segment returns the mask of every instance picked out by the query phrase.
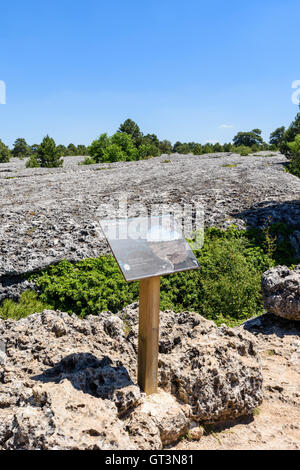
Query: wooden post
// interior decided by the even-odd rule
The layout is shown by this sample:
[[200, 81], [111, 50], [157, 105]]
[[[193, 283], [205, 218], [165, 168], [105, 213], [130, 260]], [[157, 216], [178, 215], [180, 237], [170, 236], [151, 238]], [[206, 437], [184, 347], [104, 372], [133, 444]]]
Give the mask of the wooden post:
[[160, 296], [160, 276], [140, 280], [139, 318], [139, 330], [138, 353], [138, 383], [142, 390], [148, 395], [152, 394], [157, 392], [158, 380], [158, 353], [159, 331]]

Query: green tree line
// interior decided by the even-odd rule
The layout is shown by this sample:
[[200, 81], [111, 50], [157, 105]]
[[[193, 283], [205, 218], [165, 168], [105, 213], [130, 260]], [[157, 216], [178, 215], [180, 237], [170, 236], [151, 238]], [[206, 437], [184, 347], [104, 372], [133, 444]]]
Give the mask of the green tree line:
[[237, 153], [244, 156], [263, 150], [270, 150], [279, 151], [287, 157], [290, 161], [288, 168], [293, 174], [300, 175], [300, 136], [300, 111], [295, 119], [287, 129], [283, 126], [276, 129], [270, 135], [269, 143], [264, 142], [261, 130], [257, 128], [246, 132], [238, 132], [234, 137], [232, 142], [223, 144], [217, 143], [176, 142], [173, 146], [169, 140], [161, 140], [154, 134], [143, 134], [137, 123], [130, 119], [126, 119], [112, 136], [103, 133], [88, 146], [82, 145], [75, 145], [71, 143], [67, 146], [57, 145], [53, 139], [47, 135], [40, 144], [28, 145], [24, 138], [18, 138], [11, 149], [0, 140], [0, 163], [8, 162], [10, 157], [27, 158], [26, 167], [60, 167], [63, 162], [62, 157], [80, 155], [86, 157], [82, 164], [104, 163], [122, 161], [133, 161], [150, 158], [172, 153], [202, 155], [211, 153], [228, 152]]

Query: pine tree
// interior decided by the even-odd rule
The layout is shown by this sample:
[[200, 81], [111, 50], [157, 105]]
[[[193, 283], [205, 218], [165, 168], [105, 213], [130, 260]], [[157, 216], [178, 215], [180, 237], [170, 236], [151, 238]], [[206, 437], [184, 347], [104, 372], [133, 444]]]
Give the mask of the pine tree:
[[28, 166], [35, 166], [36, 161], [37, 166], [50, 168], [53, 167], [58, 167], [62, 166], [63, 162], [61, 158], [61, 154], [55, 143], [54, 139], [50, 138], [48, 135], [43, 139], [42, 143], [38, 146], [36, 154], [34, 157], [35, 162], [32, 160], [32, 165], [29, 162]]
[[24, 158], [28, 157], [31, 155], [31, 151], [30, 147], [26, 142], [26, 140], [22, 138], [18, 138], [15, 142], [11, 153], [14, 157], [23, 159]]
[[8, 147], [0, 140], [0, 163], [5, 163], [9, 161], [11, 154], [11, 153]]

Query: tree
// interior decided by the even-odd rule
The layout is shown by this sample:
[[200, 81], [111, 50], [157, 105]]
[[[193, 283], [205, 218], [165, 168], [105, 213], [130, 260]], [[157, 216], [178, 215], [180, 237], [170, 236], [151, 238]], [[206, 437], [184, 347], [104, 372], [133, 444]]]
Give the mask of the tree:
[[23, 138], [17, 138], [15, 142], [11, 153], [14, 157], [22, 159], [30, 156], [31, 154], [31, 147], [27, 144], [25, 139]]
[[60, 145], [57, 146], [57, 148], [60, 154], [60, 156], [66, 156], [68, 154], [67, 149], [65, 145], [60, 144]]
[[136, 143], [136, 144], [140, 144], [142, 136], [143, 136], [137, 123], [130, 119], [126, 119], [123, 124], [121, 124], [118, 130], [119, 133], [124, 133], [130, 135]]
[[71, 156], [76, 156], [78, 152], [77, 153], [77, 148], [74, 144], [70, 143], [67, 148], [66, 151], [66, 155]]
[[164, 154], [171, 154], [172, 152], [172, 146], [171, 142], [167, 140], [164, 140], [159, 142], [158, 147], [161, 153]]
[[136, 160], [138, 157], [138, 151], [134, 144], [132, 136], [129, 134], [117, 132], [111, 138], [111, 144], [116, 144], [121, 150], [124, 154], [125, 156], [125, 160], [128, 161]]
[[193, 149], [193, 154], [196, 155], [201, 155], [203, 152], [203, 148], [201, 144], [196, 143]]
[[42, 143], [38, 146], [36, 154], [29, 159], [26, 166], [29, 167], [33, 167], [37, 166], [50, 168], [54, 167], [58, 167], [62, 166], [63, 162], [60, 152], [57, 147], [54, 140], [47, 135], [43, 140]]
[[8, 147], [0, 140], [0, 163], [5, 163], [9, 161], [11, 154], [11, 153]]
[[160, 155], [161, 153], [158, 147], [153, 144], [149, 143], [144, 143], [139, 146], [138, 151], [139, 155], [139, 159], [143, 159], [149, 157], [156, 157]]
[[270, 145], [274, 145], [277, 149], [279, 147], [283, 140], [285, 132], [285, 128], [286, 127], [282, 126], [273, 131], [270, 135], [270, 137], [269, 141]]
[[130, 134], [118, 132], [109, 138], [106, 133], [99, 136], [99, 138], [92, 142], [91, 146], [89, 148], [89, 154], [92, 159], [87, 161], [89, 163], [93, 163], [123, 161], [130, 161], [138, 159], [138, 150], [134, 144], [133, 140]]
[[219, 143], [217, 141], [217, 143], [213, 145], [213, 148], [214, 152], [218, 153], [219, 152], [223, 152], [224, 150], [223, 146]]
[[37, 153], [38, 145], [39, 144], [33, 144], [32, 146], [31, 144], [30, 151], [31, 155], [35, 155]]
[[77, 154], [81, 156], [87, 155], [87, 149], [85, 145], [78, 145], [77, 148]]
[[295, 141], [288, 144], [291, 154], [291, 162], [289, 168], [290, 171], [297, 176], [300, 177], [300, 134], [299, 134], [295, 137]]
[[205, 154], [213, 153], [213, 149], [212, 144], [208, 143], [206, 143], [203, 147], [202, 151], [204, 155]]
[[91, 158], [97, 163], [104, 161], [103, 158], [104, 151], [108, 146], [110, 144], [110, 140], [107, 134], [105, 133], [104, 133], [99, 136], [99, 138], [93, 141], [88, 149], [88, 152]]
[[253, 145], [261, 145], [263, 144], [263, 140], [261, 136], [261, 132], [263, 132], [259, 129], [255, 129], [249, 132], [239, 132], [233, 139], [233, 141], [234, 145], [238, 147], [243, 146], [250, 147]]
[[231, 152], [233, 147], [232, 143], [226, 143], [223, 145], [224, 151], [225, 152]]
[[182, 144], [180, 141], [178, 141], [174, 144], [173, 148], [173, 152], [175, 153], [179, 153], [178, 151], [180, 148]]

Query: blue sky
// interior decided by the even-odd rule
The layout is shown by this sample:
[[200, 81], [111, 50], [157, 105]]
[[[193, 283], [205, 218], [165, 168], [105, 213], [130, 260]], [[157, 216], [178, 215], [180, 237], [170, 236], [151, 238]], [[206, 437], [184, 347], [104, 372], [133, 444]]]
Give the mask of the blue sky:
[[291, 99], [293, 81], [300, 80], [299, 44], [300, 5], [298, 0], [253, 0], [249, 2], [238, 0], [185, 1], [171, 0], [122, 0], [98, 1], [44, 0], [15, 0], [0, 5], [0, 41], [1, 46], [0, 79], [5, 81], [7, 89], [7, 103], [0, 106], [0, 139], [11, 146], [17, 137], [24, 137], [30, 144], [39, 143], [47, 132], [59, 143], [89, 144], [101, 132], [113, 133], [128, 116], [137, 121], [144, 133], [153, 132], [172, 141], [230, 141], [237, 131], [261, 128], [266, 139], [277, 126], [289, 124], [299, 110]]

